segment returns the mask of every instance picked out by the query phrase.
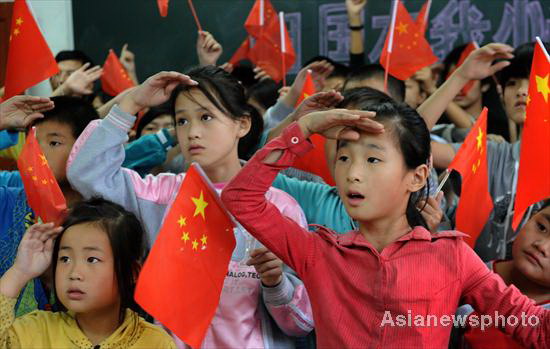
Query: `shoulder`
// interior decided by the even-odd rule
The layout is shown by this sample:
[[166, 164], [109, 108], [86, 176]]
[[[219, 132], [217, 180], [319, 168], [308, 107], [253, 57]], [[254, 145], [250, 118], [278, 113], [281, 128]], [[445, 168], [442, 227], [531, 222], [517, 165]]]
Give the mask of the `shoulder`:
[[266, 199], [272, 203], [277, 206], [281, 205], [288, 206], [299, 206], [297, 201], [289, 194], [284, 191], [283, 190], [272, 187], [270, 187], [266, 193], [265, 195]]
[[451, 231], [443, 231], [432, 233], [431, 234], [432, 242], [433, 240], [442, 239], [452, 239], [456, 240], [457, 239], [461, 240], [465, 237], [469, 237], [469, 235], [459, 231], [453, 230], [449, 230]]
[[144, 344], [150, 344], [156, 348], [175, 348], [173, 340], [164, 329], [157, 325], [149, 323], [142, 318], [135, 314], [138, 318], [140, 330], [142, 331], [141, 340], [146, 341]]

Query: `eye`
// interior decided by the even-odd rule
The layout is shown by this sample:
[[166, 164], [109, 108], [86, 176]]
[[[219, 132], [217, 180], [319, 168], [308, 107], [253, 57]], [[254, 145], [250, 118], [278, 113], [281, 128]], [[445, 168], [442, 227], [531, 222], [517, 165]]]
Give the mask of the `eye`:
[[201, 116], [201, 121], [211, 121], [209, 120], [213, 119], [213, 117], [207, 114], [205, 114]]
[[515, 85], [516, 83], [515, 79], [511, 79], [507, 81], [505, 85], [507, 87], [511, 86], [509, 87], [511, 87]]
[[547, 227], [543, 224], [539, 223], [541, 222], [536, 222], [537, 226], [537, 227], [541, 232], [545, 233], [549, 232], [548, 231]]
[[62, 144], [61, 142], [55, 141], [50, 141], [49, 144], [50, 147], [55, 147]]
[[68, 263], [70, 259], [69, 258], [68, 256], [60, 256], [59, 259], [60, 262], [63, 263]]
[[176, 123], [177, 126], [182, 126], [186, 125], [188, 121], [184, 118], [181, 118], [177, 120]]
[[344, 162], [348, 161], [349, 157], [344, 155], [338, 157], [338, 161]]
[[94, 264], [100, 262], [100, 260], [98, 258], [94, 257], [88, 257], [87, 260], [88, 263]]
[[369, 157], [367, 160], [368, 163], [377, 163], [381, 161], [380, 159], [373, 157]]

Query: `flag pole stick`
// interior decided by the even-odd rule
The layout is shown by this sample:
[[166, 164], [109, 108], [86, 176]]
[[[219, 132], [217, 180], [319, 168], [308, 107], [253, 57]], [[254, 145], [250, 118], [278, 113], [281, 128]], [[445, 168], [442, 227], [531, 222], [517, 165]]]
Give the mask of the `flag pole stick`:
[[387, 87], [389, 70], [390, 58], [393, 46], [393, 38], [395, 26], [395, 23], [397, 11], [398, 0], [394, 0], [393, 5], [391, 21], [389, 28], [389, 33], [390, 35], [387, 49], [386, 64], [384, 78], [384, 92], [388, 94], [388, 90]]
[[446, 172], [444, 177], [438, 186], [434, 195], [435, 196], [437, 196], [442, 189], [449, 177], [452, 170], [446, 169], [445, 172]]
[[286, 86], [286, 74], [285, 70], [286, 66], [285, 58], [286, 48], [285, 31], [284, 22], [284, 12], [280, 11], [282, 12], [279, 12], [280, 32], [281, 44], [281, 53], [282, 57], [281, 61], [282, 67], [282, 75], [283, 87]]
[[195, 10], [193, 5], [192, 0], [188, 0], [188, 4], [189, 6], [195, 21], [197, 26], [200, 32], [201, 31], [202, 33], [202, 28], [199, 21]]

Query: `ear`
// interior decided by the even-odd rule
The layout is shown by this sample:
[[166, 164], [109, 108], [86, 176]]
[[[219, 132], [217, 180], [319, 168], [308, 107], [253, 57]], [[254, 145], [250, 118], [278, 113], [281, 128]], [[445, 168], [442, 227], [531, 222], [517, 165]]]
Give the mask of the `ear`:
[[427, 164], [420, 165], [409, 173], [409, 179], [407, 184], [407, 188], [409, 192], [416, 192], [422, 189], [426, 185], [427, 179], [429, 175], [429, 169]]
[[252, 117], [249, 115], [243, 115], [243, 116], [237, 119], [238, 127], [239, 127], [238, 136], [240, 138], [242, 138], [248, 134], [251, 128], [252, 122]]
[[490, 84], [486, 83], [488, 84], [482, 84], [481, 87], [481, 92], [484, 93], [488, 91], [490, 87]]

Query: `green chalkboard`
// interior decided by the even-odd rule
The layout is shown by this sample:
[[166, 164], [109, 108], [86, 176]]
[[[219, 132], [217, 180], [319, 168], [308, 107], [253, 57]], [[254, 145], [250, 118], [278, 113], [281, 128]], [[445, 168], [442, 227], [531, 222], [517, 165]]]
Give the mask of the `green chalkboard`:
[[[125, 42], [136, 55], [138, 75], [141, 80], [160, 70], [182, 70], [197, 63], [195, 51], [196, 28], [186, 0], [170, 0], [168, 17], [160, 17], [156, 0], [73, 0], [73, 12], [75, 47], [89, 54], [95, 62], [102, 64], [110, 47], [118, 53]], [[493, 41], [505, 42], [515, 46], [540, 36], [546, 41], [550, 40], [550, 0], [433, 0], [427, 35], [436, 54], [442, 58], [455, 46], [474, 39], [482, 44]], [[325, 54], [338, 61], [347, 61], [348, 33], [344, 1], [326, 0], [271, 0], [277, 11], [284, 11], [286, 23], [299, 57], [293, 71], [304, 61], [317, 54]], [[195, 0], [194, 4], [204, 30], [211, 31], [225, 49], [219, 63], [227, 61], [246, 36], [243, 25], [255, 0]], [[368, 60], [377, 61], [388, 28], [391, 0], [369, 0], [365, 12], [365, 44]], [[415, 15], [425, 0], [409, 0], [404, 2], [409, 11]]]

